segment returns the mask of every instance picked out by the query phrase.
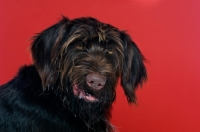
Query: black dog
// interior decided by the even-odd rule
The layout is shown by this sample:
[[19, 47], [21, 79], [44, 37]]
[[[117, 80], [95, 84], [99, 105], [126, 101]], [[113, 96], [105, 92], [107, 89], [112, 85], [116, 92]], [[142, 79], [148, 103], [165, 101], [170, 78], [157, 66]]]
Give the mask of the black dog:
[[116, 87], [119, 77], [126, 96], [129, 103], [134, 103], [136, 99], [135, 94], [135, 89], [146, 80], [147, 76], [146, 69], [144, 63], [145, 59], [136, 45], [126, 33], [108, 24], [102, 23], [93, 18], [80, 18], [71, 20], [64, 18], [59, 22], [36, 36], [31, 46], [32, 57], [34, 62], [32, 66], [25, 66], [20, 69], [18, 75], [12, 80], [6, 84], [0, 87], [0, 131], [3, 132], [110, 132], [115, 131], [113, 126], [108, 122], [111, 115], [111, 107], [116, 95]]

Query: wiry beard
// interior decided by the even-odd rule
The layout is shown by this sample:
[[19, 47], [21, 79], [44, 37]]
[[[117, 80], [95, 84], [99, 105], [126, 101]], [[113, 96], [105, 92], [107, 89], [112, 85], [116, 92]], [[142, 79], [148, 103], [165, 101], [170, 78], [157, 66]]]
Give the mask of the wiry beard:
[[63, 102], [65, 106], [66, 107], [73, 113], [75, 117], [79, 118], [85, 122], [88, 127], [91, 127], [96, 123], [103, 120], [107, 120], [110, 118], [111, 114], [110, 111], [111, 113], [112, 103], [114, 102], [116, 94], [114, 89], [112, 93], [110, 92], [105, 92], [105, 90], [102, 90], [102, 91], [98, 93], [98, 101], [90, 102], [78, 97], [79, 96], [74, 95], [72, 86], [68, 88], [66, 94], [65, 94]]

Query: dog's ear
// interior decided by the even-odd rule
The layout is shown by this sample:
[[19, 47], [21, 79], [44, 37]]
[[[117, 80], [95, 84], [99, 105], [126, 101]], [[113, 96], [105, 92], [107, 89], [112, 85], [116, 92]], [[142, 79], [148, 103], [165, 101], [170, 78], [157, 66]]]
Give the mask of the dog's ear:
[[34, 37], [33, 36], [33, 41], [31, 47], [32, 56], [33, 62], [36, 67], [38, 71], [42, 81], [43, 89], [44, 91], [48, 86], [48, 88], [51, 87], [52, 83], [56, 81], [58, 75], [55, 72], [54, 66], [53, 68], [54, 62], [51, 61], [57, 61], [53, 58], [55, 57], [54, 52], [55, 54], [55, 50], [59, 48], [58, 46], [61, 42], [63, 39], [64, 35], [66, 31], [66, 25], [69, 21], [69, 19], [63, 17], [63, 19], [59, 22], [43, 31], [39, 34]]
[[138, 86], [143, 84], [143, 82], [145, 82], [147, 78], [147, 72], [144, 63], [145, 59], [144, 57], [135, 43], [131, 40], [130, 36], [125, 33], [126, 32], [121, 32], [121, 39], [123, 42], [124, 52], [124, 56], [122, 70], [121, 80], [121, 84], [124, 90], [126, 96], [129, 103], [136, 103], [136, 98], [135, 91]]

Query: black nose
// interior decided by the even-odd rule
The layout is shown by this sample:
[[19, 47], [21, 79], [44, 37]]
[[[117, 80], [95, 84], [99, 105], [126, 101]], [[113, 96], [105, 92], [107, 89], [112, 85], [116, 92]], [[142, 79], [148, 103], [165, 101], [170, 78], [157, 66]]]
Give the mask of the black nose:
[[106, 82], [106, 78], [102, 76], [97, 73], [91, 73], [87, 75], [86, 80], [88, 86], [94, 89], [99, 89], [103, 88]]

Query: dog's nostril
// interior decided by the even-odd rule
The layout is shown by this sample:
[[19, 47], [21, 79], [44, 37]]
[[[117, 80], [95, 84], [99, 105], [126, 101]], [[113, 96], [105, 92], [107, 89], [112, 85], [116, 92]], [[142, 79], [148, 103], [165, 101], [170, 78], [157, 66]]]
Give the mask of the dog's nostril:
[[106, 82], [106, 78], [96, 73], [91, 73], [87, 75], [86, 80], [88, 86], [95, 89], [99, 89], [103, 88]]
[[102, 84], [98, 84], [98, 86], [104, 86]]
[[91, 81], [88, 83], [92, 83], [91, 84], [95, 82]]

